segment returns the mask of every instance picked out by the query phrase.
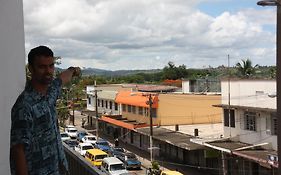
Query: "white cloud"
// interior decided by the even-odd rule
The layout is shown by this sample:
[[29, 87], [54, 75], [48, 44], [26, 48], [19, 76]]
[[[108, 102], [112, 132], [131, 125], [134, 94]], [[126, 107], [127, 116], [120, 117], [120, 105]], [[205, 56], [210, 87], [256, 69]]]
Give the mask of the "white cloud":
[[210, 16], [196, 8], [201, 1], [191, 0], [140, 0], [136, 1], [128, 0], [47, 0], [43, 1], [31, 0], [24, 0], [24, 10], [27, 52], [33, 47], [42, 44], [50, 46], [58, 56], [63, 57], [62, 66], [66, 67], [72, 64], [84, 67], [91, 67], [109, 69], [138, 69], [163, 68], [169, 60], [179, 64], [185, 64], [189, 67], [201, 67], [205, 65], [217, 66], [225, 63], [226, 54], [235, 55], [236, 62], [246, 56], [254, 61], [262, 61], [265, 56], [267, 60], [258, 64], [275, 64], [275, 54], [271, 53], [275, 46], [275, 32], [267, 29], [276, 23], [274, 10], [264, 9], [260, 10], [254, 9], [247, 9], [235, 12], [225, 12], [215, 17]]

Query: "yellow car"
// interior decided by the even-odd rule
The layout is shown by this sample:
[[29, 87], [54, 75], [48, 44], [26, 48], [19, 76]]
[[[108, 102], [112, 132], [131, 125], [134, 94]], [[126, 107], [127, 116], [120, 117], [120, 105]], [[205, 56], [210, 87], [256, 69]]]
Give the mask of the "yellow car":
[[85, 156], [86, 160], [90, 161], [92, 164], [93, 165], [98, 167], [98, 169], [101, 165], [103, 158], [108, 157], [108, 154], [105, 152], [99, 149], [89, 149], [88, 151], [87, 149]]
[[162, 171], [161, 174], [162, 175], [183, 175], [183, 174], [177, 171], [176, 171], [164, 170], [166, 171]]

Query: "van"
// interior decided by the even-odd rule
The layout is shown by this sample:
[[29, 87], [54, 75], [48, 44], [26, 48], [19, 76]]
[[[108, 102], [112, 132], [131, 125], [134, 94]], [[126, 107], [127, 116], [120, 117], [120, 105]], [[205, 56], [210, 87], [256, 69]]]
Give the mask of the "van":
[[85, 155], [85, 159], [91, 162], [91, 164], [99, 168], [100, 167], [102, 163], [102, 159], [108, 157], [108, 154], [105, 152], [99, 149], [90, 149], [86, 151]]
[[177, 171], [176, 171], [164, 170], [166, 171], [162, 171], [161, 174], [162, 175], [183, 175], [183, 174]]
[[124, 165], [122, 161], [115, 157], [107, 157], [102, 160], [101, 171], [102, 171], [108, 175], [120, 175], [124, 173], [128, 173], [128, 171], [126, 170]]

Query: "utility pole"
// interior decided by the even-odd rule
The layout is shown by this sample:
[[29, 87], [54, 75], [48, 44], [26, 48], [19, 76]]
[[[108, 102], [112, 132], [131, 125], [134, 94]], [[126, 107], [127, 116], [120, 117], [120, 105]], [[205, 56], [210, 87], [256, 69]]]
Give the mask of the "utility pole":
[[96, 123], [96, 137], [98, 141], [99, 134], [98, 129], [99, 131], [98, 117], [98, 101], [97, 97], [98, 99], [97, 93], [98, 89], [97, 91], [96, 87], [95, 85], [95, 91], [94, 89], [95, 95], [95, 109]]
[[153, 160], [153, 138], [152, 140], [153, 134], [153, 127], [152, 112], [152, 106], [153, 102], [152, 100], [152, 96], [153, 95], [149, 94], [149, 102], [148, 100], [149, 108], [150, 124], [150, 160], [152, 164]]
[[228, 116], [229, 124], [228, 122], [229, 128], [229, 136], [231, 139], [231, 123], [230, 108], [230, 57], [228, 54]]

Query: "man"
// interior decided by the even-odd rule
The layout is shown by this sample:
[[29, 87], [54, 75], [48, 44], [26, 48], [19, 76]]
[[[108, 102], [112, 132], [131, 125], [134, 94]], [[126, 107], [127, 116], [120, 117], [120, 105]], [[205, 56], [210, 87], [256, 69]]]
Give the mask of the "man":
[[80, 74], [80, 69], [72, 67], [61, 73], [57, 78], [53, 79], [54, 70], [55, 70], [54, 64], [55, 62], [52, 50], [45, 46], [39, 46], [31, 50], [28, 55], [28, 67], [31, 73], [31, 81], [27, 82], [25, 89], [19, 96], [11, 111], [11, 154], [10, 159], [11, 173], [19, 175], [63, 175], [68, 174], [68, 167], [62, 144], [56, 116], [56, 101], [61, 92], [61, 86], [67, 82], [71, 81], [72, 77]]

